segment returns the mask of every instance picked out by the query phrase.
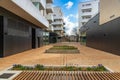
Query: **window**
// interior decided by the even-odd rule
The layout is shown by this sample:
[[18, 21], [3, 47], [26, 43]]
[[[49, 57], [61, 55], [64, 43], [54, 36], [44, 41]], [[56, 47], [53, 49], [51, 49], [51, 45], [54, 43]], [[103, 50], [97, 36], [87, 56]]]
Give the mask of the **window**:
[[52, 16], [57, 16], [55, 14]]
[[86, 23], [87, 22], [82, 22], [82, 25], [85, 25]]
[[86, 15], [88, 16], [82, 16], [82, 19], [90, 19], [91, 17], [91, 15]]
[[40, 6], [39, 2], [33, 2], [34, 6], [38, 9], [40, 9]]
[[90, 9], [82, 9], [82, 13], [88, 12], [92, 12], [92, 8], [88, 8]]
[[90, 2], [89, 4], [83, 4], [82, 7], [89, 6], [91, 6]]
[[86, 6], [84, 5], [83, 3], [82, 7]]
[[92, 4], [86, 4], [86, 6], [90, 6]]

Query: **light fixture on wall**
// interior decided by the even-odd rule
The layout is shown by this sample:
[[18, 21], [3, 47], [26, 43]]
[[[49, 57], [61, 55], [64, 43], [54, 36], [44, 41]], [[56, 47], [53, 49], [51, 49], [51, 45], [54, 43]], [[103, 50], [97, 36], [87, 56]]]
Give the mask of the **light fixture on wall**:
[[111, 18], [116, 17], [114, 16], [116, 15], [112, 15], [112, 16], [109, 17]]

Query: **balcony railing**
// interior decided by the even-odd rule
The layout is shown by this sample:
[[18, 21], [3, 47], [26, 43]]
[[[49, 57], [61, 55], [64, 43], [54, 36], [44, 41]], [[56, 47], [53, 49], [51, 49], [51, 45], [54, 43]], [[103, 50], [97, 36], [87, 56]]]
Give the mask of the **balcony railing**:
[[63, 28], [61, 27], [55, 27], [52, 29], [57, 30], [63, 30]]
[[51, 3], [47, 3], [46, 6], [46, 12], [49, 13], [53, 13], [53, 5]]
[[46, 0], [47, 3], [53, 3], [53, 0]]
[[81, 9], [88, 9], [93, 7], [91, 6], [83, 6], [85, 7], [81, 7]]
[[58, 19], [63, 20], [63, 17], [57, 16], [52, 17], [55, 19]]
[[40, 8], [43, 9], [45, 9], [46, 5], [46, 1], [44, 0], [30, 0], [34, 3], [38, 3], [37, 2], [40, 4]]
[[87, 19], [82, 19], [81, 22], [88, 22], [91, 18]]
[[56, 21], [58, 22], [53, 22], [52, 25], [63, 25], [65, 24], [61, 21]]
[[47, 20], [51, 23], [52, 21], [53, 23], [53, 14], [52, 13], [48, 13], [50, 14], [46, 15]]

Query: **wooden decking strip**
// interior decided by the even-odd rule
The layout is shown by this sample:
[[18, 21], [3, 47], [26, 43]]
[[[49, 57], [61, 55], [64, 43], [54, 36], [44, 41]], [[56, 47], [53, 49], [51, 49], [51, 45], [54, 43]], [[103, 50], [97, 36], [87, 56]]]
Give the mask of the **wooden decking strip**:
[[64, 72], [60, 71], [59, 72], [57, 71], [53, 71], [55, 72], [49, 71], [23, 71], [23, 72], [18, 75], [18, 76], [13, 79], [16, 80], [120, 80], [120, 73], [116, 72], [80, 72], [74, 71], [76, 72], [71, 72], [65, 71], [67, 72], [63, 71]]

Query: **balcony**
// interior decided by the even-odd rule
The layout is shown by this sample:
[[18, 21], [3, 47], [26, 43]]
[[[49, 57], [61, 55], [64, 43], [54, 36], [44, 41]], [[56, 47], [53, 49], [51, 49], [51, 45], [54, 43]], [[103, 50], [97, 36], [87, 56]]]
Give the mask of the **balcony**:
[[91, 18], [87, 19], [82, 19], [81, 22], [88, 22]]
[[59, 16], [55, 16], [52, 18], [56, 19], [63, 20], [63, 17]]
[[81, 9], [88, 9], [93, 7], [91, 6], [83, 6], [85, 7], [81, 6]]
[[52, 25], [50, 25], [48, 29], [48, 31], [52, 31], [53, 33], [53, 29], [54, 30]]
[[51, 23], [52, 21], [53, 23], [53, 14], [52, 13], [48, 13], [50, 14], [46, 15], [47, 20]]
[[45, 28], [49, 27], [49, 23], [45, 17], [43, 16], [42, 15], [40, 12], [33, 4], [30, 0], [23, 0], [25, 1], [17, 0], [0, 0], [0, 6], [11, 12], [24, 19], [34, 24], [35, 25], [40, 27], [41, 28]]
[[[46, 5], [46, 1], [44, 0], [31, 0], [35, 6], [40, 8], [41, 10], [45, 9]], [[38, 4], [37, 5], [37, 3], [38, 3]]]
[[54, 27], [53, 29], [55, 30], [62, 31], [63, 29], [63, 27]]
[[52, 25], [64, 25], [63, 21], [56, 21], [58, 22], [53, 22]]
[[46, 3], [53, 3], [53, 0], [46, 0]]
[[51, 3], [47, 3], [46, 6], [46, 12], [49, 13], [53, 13], [53, 7]]
[[80, 14], [86, 16], [89, 15], [93, 15], [93, 13], [91, 12], [85, 12], [83, 13]]

